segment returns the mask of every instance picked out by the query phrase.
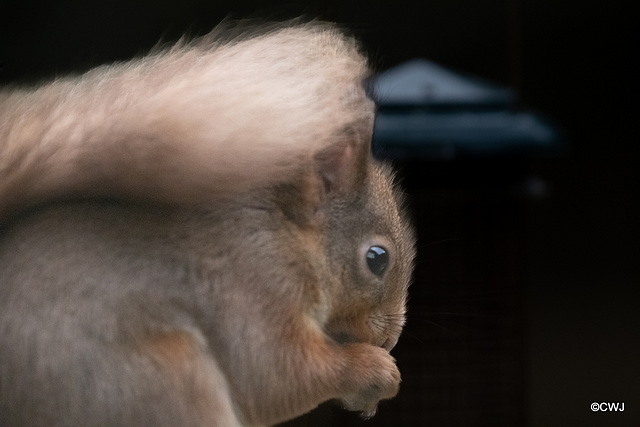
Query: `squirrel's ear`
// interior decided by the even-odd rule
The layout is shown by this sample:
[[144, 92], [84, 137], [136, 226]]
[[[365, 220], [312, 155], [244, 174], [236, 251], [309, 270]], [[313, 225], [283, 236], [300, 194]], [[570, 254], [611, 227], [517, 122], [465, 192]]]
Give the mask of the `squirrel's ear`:
[[371, 156], [370, 151], [371, 144], [369, 132], [366, 137], [356, 132], [349, 132], [351, 135], [345, 135], [333, 145], [316, 156], [316, 169], [321, 185], [320, 191], [325, 199], [344, 196], [358, 189], [366, 179]]

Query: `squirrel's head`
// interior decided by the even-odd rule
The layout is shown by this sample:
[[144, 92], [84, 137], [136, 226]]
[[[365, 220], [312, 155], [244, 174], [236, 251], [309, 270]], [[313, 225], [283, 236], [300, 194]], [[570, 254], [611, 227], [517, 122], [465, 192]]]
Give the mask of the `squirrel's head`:
[[396, 344], [405, 320], [405, 304], [413, 266], [415, 240], [412, 228], [404, 212], [402, 194], [394, 181], [394, 175], [390, 167], [373, 159], [370, 152], [371, 126], [363, 125], [360, 131], [350, 130], [343, 143], [316, 156], [314, 217], [321, 236], [322, 257], [314, 262], [317, 267], [320, 291], [318, 318], [325, 332], [338, 343], [362, 342], [390, 349]]
[[365, 342], [390, 349], [395, 346], [405, 321], [405, 309], [407, 290], [410, 282], [414, 255], [414, 238], [412, 230], [404, 214], [401, 194], [394, 183], [391, 169], [385, 165], [369, 162], [365, 181], [346, 196], [329, 202], [326, 209], [326, 230], [327, 242], [325, 255], [332, 273], [331, 296], [329, 300], [325, 330], [337, 342]]

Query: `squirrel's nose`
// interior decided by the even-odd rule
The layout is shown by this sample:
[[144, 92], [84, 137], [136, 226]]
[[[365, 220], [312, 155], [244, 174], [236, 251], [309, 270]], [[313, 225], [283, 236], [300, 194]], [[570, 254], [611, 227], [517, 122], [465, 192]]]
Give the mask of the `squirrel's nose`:
[[385, 348], [389, 352], [394, 348], [398, 341], [398, 337], [390, 337], [386, 339], [386, 340], [382, 345], [381, 347]]

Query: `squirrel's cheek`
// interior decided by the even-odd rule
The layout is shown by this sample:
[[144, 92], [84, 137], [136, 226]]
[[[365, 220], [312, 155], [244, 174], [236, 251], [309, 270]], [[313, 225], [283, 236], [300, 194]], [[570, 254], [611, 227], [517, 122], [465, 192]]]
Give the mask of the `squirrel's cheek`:
[[380, 338], [371, 326], [369, 320], [369, 316], [360, 316], [359, 320], [351, 317], [347, 318], [333, 319], [326, 326], [326, 333], [335, 341], [340, 344], [353, 343], [364, 343], [379, 346]]

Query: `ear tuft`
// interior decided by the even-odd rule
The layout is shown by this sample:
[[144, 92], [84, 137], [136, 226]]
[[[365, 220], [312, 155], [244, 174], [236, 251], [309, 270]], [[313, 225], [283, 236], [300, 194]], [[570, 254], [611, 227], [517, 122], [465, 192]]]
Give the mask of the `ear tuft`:
[[370, 158], [369, 149], [369, 143], [359, 138], [346, 138], [320, 153], [316, 157], [316, 170], [322, 186], [321, 190], [326, 198], [342, 197], [356, 190], [366, 178]]

